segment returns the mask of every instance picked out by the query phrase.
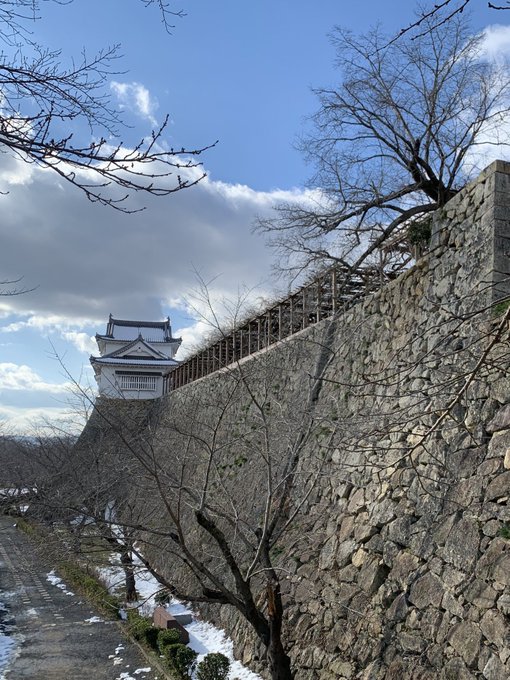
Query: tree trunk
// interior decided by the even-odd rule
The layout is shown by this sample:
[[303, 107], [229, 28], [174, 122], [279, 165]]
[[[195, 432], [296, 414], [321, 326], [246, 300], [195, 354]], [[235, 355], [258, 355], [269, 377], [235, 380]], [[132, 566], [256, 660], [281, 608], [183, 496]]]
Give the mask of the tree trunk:
[[136, 585], [133, 562], [131, 552], [126, 551], [121, 553], [120, 560], [125, 576], [125, 586], [126, 602], [134, 602], [139, 598], [136, 589]]
[[293, 680], [294, 676], [290, 664], [290, 660], [283, 647], [280, 635], [272, 634], [268, 648], [269, 669], [272, 680]]
[[269, 580], [267, 584], [267, 606], [269, 629], [269, 638], [267, 649], [269, 664], [269, 668], [272, 680], [293, 680], [294, 675], [291, 669], [290, 660], [284, 649], [281, 637], [283, 617], [283, 607], [281, 596], [280, 585], [273, 570], [271, 569]]

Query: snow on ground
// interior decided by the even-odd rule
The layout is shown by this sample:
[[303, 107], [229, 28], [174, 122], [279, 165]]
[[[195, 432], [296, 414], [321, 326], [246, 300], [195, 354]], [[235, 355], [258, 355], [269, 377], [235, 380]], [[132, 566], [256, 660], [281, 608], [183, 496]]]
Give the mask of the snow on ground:
[[[185, 603], [172, 599], [166, 609], [172, 614], [191, 614], [195, 618], [192, 623], [184, 626], [190, 635], [189, 646], [198, 653], [198, 663], [202, 660], [207, 653], [219, 652], [230, 658], [231, 666], [228, 680], [262, 680], [261, 676], [251, 671], [233, 658], [233, 641], [226, 636], [224, 631], [206, 622], [199, 620], [197, 614]], [[139, 602], [132, 605], [138, 606], [141, 613], [149, 617], [156, 606], [153, 596], [163, 588], [152, 575], [140, 566], [136, 572], [136, 588], [139, 595]], [[101, 578], [111, 590], [124, 583], [124, 574], [122, 568], [115, 565], [115, 559], [113, 555], [111, 559], [112, 565], [98, 570]], [[121, 675], [122, 680], [130, 680], [129, 675]]]
[[97, 623], [102, 623], [106, 622], [101, 618], [97, 616], [94, 616], [84, 620], [85, 623], [92, 623], [90, 624]]
[[65, 595], [74, 596], [73, 592], [68, 590], [64, 582], [55, 574], [55, 570], [51, 570], [46, 576], [47, 581], [54, 585], [63, 591]]
[[[150, 673], [151, 669], [149, 666], [148, 668], [140, 668], [135, 670], [132, 675], [128, 672], [122, 672], [115, 680], [140, 680], [142, 674]], [[138, 677], [132, 677], [136, 675]]]
[[4, 680], [5, 676], [3, 671], [5, 670], [15, 654], [17, 645], [16, 641], [13, 637], [7, 636], [0, 634], [0, 680]]
[[4, 672], [16, 656], [19, 651], [19, 645], [22, 639], [19, 635], [15, 636], [11, 634], [16, 630], [12, 620], [9, 616], [8, 609], [3, 602], [0, 602], [0, 680], [5, 680]]
[[4, 676], [3, 672], [7, 667], [9, 662], [16, 653], [17, 642], [15, 638], [0, 633], [0, 680], [3, 680]]

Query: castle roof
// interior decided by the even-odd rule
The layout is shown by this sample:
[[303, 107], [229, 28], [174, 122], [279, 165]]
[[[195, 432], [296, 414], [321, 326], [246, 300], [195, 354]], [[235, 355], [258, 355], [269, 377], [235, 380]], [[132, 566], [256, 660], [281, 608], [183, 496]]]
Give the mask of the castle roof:
[[91, 364], [115, 365], [118, 366], [137, 366], [160, 367], [167, 367], [178, 366], [179, 362], [173, 359], [168, 358], [166, 359], [136, 359], [117, 357], [97, 357], [91, 356], [90, 359]]
[[145, 341], [140, 334], [137, 338], [125, 345], [121, 348], [106, 354], [100, 357], [93, 356], [89, 357], [92, 364], [97, 364], [151, 366], [177, 366], [179, 362], [171, 358], [156, 348]]
[[142, 321], [115, 319], [110, 315], [105, 334], [96, 334], [96, 339], [126, 341], [128, 342], [136, 340], [141, 336], [146, 341], [150, 343], [159, 342], [172, 343], [181, 342], [181, 338], [172, 338], [172, 332], [169, 318], [163, 321]]

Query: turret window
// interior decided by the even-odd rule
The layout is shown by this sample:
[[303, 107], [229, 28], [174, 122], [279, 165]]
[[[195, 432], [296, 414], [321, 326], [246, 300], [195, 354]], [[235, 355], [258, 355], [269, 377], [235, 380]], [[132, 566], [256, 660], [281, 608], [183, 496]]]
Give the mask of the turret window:
[[132, 374], [133, 375], [120, 375], [120, 386], [121, 390], [150, 391], [156, 391], [156, 384], [157, 376], [148, 376]]

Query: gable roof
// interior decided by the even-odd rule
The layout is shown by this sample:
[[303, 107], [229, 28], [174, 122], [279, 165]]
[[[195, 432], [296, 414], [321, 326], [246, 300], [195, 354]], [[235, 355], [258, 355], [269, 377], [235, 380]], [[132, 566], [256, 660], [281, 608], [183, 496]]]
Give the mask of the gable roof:
[[150, 345], [139, 335], [138, 337], [121, 348], [109, 353], [103, 355], [102, 359], [117, 358], [131, 358], [139, 360], [148, 360], [143, 356], [137, 356], [129, 354], [137, 347], [142, 348], [150, 355], [147, 359], [168, 360], [169, 357], [154, 347]]

